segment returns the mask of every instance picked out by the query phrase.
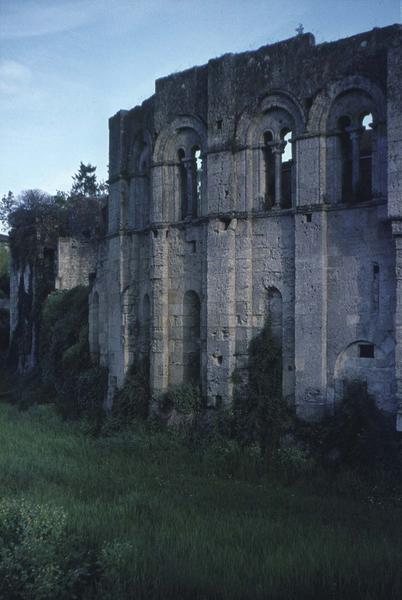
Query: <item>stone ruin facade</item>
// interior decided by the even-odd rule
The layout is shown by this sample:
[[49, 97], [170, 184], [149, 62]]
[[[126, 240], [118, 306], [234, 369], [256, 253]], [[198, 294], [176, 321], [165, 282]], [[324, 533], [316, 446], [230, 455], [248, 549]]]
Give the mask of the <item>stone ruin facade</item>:
[[[4, 248], [8, 253], [9, 251], [9, 240], [7, 235], [1, 234], [0, 235], [0, 249]], [[10, 307], [10, 302], [9, 297], [2, 297], [0, 294], [0, 310], [6, 310], [8, 311]], [[0, 341], [0, 345], [1, 347], [1, 343]], [[1, 291], [1, 286], [0, 289]]]
[[11, 259], [10, 272], [10, 335], [8, 355], [9, 365], [15, 367], [20, 374], [25, 374], [37, 366], [39, 358], [40, 330], [41, 326], [41, 311], [48, 294], [56, 290], [66, 290], [80, 285], [88, 286], [91, 274], [95, 272], [97, 263], [99, 238], [104, 232], [102, 208], [102, 199], [94, 198], [84, 200], [67, 211], [63, 238], [58, 228], [44, 227], [30, 222], [25, 226], [19, 226], [20, 241], [10, 240]]
[[148, 357], [153, 399], [182, 382], [198, 384], [209, 408], [231, 403], [234, 371], [246, 378], [249, 343], [270, 316], [273, 332], [282, 343], [284, 397], [296, 406], [299, 416], [312, 419], [332, 410], [349, 380], [363, 381], [382, 409], [398, 414], [402, 429], [402, 26], [394, 25], [333, 42], [316, 45], [312, 34], [305, 34], [249, 52], [225, 55], [206, 64], [157, 80], [155, 94], [140, 106], [118, 112], [110, 121], [108, 232], [100, 246], [90, 299], [90, 343], [93, 356], [110, 369], [110, 394], [124, 382], [126, 372], [133, 361]]

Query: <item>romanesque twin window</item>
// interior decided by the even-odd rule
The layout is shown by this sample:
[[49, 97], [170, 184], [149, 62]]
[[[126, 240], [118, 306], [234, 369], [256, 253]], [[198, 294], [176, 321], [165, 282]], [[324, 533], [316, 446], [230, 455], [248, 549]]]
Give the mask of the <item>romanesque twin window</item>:
[[298, 202], [302, 204], [321, 202], [332, 204], [364, 202], [384, 195], [386, 191], [386, 132], [384, 102], [381, 91], [364, 79], [350, 78], [344, 81], [335, 82], [331, 88], [325, 90], [313, 100], [308, 112], [295, 98], [286, 92], [275, 92], [267, 96], [256, 105], [242, 115], [237, 128], [237, 143], [247, 149], [246, 160], [240, 167], [239, 173], [244, 173], [246, 205], [258, 211], [293, 208]]
[[342, 200], [348, 202], [359, 202], [371, 199], [372, 193], [372, 175], [373, 117], [370, 112], [369, 114], [361, 116], [353, 122], [349, 116], [341, 116], [338, 121], [341, 177], [342, 184]]
[[150, 138], [148, 133], [141, 131], [137, 135], [131, 148], [128, 163], [129, 184], [128, 197], [129, 195], [128, 206], [122, 208], [122, 224], [137, 228], [141, 228], [146, 226], [150, 223], [151, 195], [150, 170], [152, 146]]
[[379, 97], [374, 100], [370, 90], [353, 88], [338, 95], [332, 104], [327, 124], [326, 158], [327, 168], [327, 191], [328, 201], [332, 203], [356, 203], [368, 201], [374, 197], [384, 195], [386, 188], [386, 131], [385, 124], [381, 119], [381, 96], [376, 92]]
[[194, 218], [199, 216], [201, 208], [202, 192], [202, 184], [203, 162], [200, 147], [196, 145], [191, 148], [189, 152], [182, 148], [178, 150], [179, 179], [180, 195], [180, 216], [181, 220], [188, 218]]
[[265, 193], [265, 209], [280, 208], [292, 208], [293, 172], [292, 133], [289, 129], [285, 128], [279, 132], [279, 139], [270, 130], [264, 133], [263, 157], [264, 165]]

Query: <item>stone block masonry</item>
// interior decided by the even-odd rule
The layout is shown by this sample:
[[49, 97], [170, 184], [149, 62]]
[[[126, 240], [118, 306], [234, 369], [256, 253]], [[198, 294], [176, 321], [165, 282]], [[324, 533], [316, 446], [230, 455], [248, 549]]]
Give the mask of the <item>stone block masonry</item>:
[[120, 111], [110, 119], [110, 190], [107, 234], [101, 242], [90, 304], [90, 338], [93, 353], [109, 368], [111, 388], [122, 386], [128, 367], [137, 358], [149, 356], [152, 395], [156, 399], [171, 386], [187, 382], [199, 385], [208, 406], [215, 407], [232, 402], [234, 370], [245, 378], [249, 343], [270, 316], [273, 331], [283, 346], [283, 394], [303, 418], [315, 419], [332, 410], [350, 380], [363, 381], [381, 408], [402, 417], [402, 103], [402, 27], [395, 25], [318, 46], [308, 33], [251, 52], [224, 55], [204, 65], [157, 80], [155, 95], [131, 110]]

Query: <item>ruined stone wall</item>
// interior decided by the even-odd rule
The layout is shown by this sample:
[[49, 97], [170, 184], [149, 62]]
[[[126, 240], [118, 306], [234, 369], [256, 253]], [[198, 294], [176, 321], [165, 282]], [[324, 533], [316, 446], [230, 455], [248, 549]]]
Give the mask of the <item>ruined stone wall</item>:
[[53, 291], [70, 289], [78, 285], [89, 286], [91, 274], [95, 273], [98, 262], [99, 246], [98, 238], [102, 215], [102, 204], [100, 199], [88, 199], [80, 204], [70, 207], [65, 217], [68, 222], [67, 230], [71, 233], [71, 237], [59, 237], [59, 226], [63, 225], [54, 220], [51, 226], [44, 227], [38, 219], [26, 209], [26, 222], [15, 226], [11, 233], [10, 308], [10, 336], [9, 363], [23, 373], [28, 372], [38, 364], [42, 309], [47, 296]]
[[402, 378], [395, 364], [400, 352], [398, 308], [400, 302], [399, 277], [400, 204], [402, 184], [401, 153], [401, 26], [391, 26], [316, 47], [310, 33], [251, 52], [212, 59], [209, 63], [156, 81], [156, 95], [131, 111], [120, 111], [110, 121], [110, 175], [109, 224], [92, 293], [92, 344], [110, 370], [111, 388], [121, 386], [129, 364], [149, 352], [152, 388], [155, 399], [170, 386], [191, 380], [198, 382], [210, 407], [231, 402], [234, 372], [245, 379], [249, 343], [268, 317], [283, 349], [283, 393], [289, 402], [295, 402], [300, 415], [313, 419], [332, 409], [350, 378], [362, 379], [384, 409], [396, 411]]
[[98, 254], [98, 245], [97, 240], [93, 240], [60, 237], [57, 243], [57, 270], [55, 288], [61, 290], [66, 289], [70, 289], [79, 285], [88, 285], [90, 273], [96, 272], [96, 266]]

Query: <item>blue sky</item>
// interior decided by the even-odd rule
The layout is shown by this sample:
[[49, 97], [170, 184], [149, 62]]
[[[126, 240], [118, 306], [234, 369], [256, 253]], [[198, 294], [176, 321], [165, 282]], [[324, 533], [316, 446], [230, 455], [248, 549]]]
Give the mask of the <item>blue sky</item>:
[[299, 23], [316, 36], [316, 42], [330, 41], [359, 32], [401, 21], [401, 0], [16, 0], [0, 0], [0, 137], [2, 144], [0, 163], [0, 193], [37, 187], [53, 194], [57, 189], [68, 190], [71, 186], [71, 177], [82, 161], [97, 165], [99, 178], [107, 179], [108, 145], [108, 118], [122, 108], [129, 109], [153, 93], [155, 78], [199, 64], [224, 53], [248, 50], [293, 36]]

